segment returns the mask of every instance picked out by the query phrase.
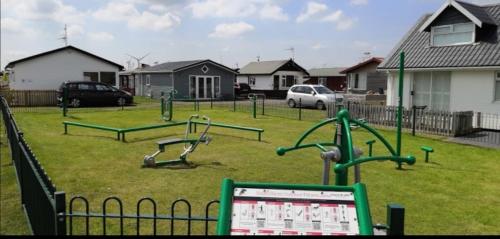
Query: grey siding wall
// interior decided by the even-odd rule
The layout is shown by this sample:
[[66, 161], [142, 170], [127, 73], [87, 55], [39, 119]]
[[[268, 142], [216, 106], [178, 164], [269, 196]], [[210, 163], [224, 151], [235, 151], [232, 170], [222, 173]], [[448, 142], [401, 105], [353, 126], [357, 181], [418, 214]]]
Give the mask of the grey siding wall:
[[387, 80], [388, 76], [386, 73], [382, 72], [374, 72], [372, 73], [368, 73], [367, 80], [367, 89], [368, 91], [371, 90], [375, 92], [379, 92], [379, 89], [383, 89], [384, 90], [384, 94], [387, 89]]
[[450, 25], [450, 24], [465, 23], [472, 22], [460, 12], [453, 7], [448, 7], [433, 23], [431, 26]]
[[[166, 92], [171, 90], [172, 88], [172, 73], [153, 73], [149, 74], [144, 74], [142, 75], [143, 79], [142, 86], [143, 91], [142, 94], [144, 96], [149, 96], [150, 93], [152, 98], [159, 98], [161, 94], [162, 91]], [[150, 85], [149, 87], [146, 83], [147, 75], [150, 75]]]
[[[176, 96], [178, 98], [190, 98], [189, 91], [189, 76], [193, 75], [198, 76], [220, 76], [221, 81], [220, 85], [221, 89], [221, 97], [228, 99], [232, 99], [234, 96], [234, 82], [236, 78], [236, 74], [218, 66], [209, 63], [198, 65], [174, 73], [174, 87], [178, 92]], [[206, 65], [209, 69], [205, 74], [202, 70], [203, 65]]]

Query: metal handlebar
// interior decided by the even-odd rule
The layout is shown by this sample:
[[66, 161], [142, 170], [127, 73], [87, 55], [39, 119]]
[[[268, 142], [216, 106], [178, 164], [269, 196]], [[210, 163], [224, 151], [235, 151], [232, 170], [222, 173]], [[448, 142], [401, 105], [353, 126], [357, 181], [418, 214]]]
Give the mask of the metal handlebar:
[[[201, 118], [206, 121], [208, 121], [204, 130], [200, 135], [197, 140], [194, 144], [189, 143], [185, 143], [184, 148], [185, 151], [181, 154], [181, 157], [185, 156], [190, 153], [194, 151], [201, 141], [204, 141], [208, 143], [210, 140], [208, 136], [208, 131], [211, 125], [211, 119], [205, 115]], [[189, 128], [192, 123], [193, 118], [194, 119], [198, 119], [201, 117], [198, 115], [193, 115], [188, 119], [187, 126], [185, 136], [186, 141], [188, 138], [189, 132]]]

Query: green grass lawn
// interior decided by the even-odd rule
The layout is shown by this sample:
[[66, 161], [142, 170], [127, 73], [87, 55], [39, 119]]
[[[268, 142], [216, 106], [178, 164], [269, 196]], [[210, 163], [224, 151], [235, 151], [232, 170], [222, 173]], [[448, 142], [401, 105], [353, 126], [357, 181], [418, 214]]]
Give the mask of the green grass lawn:
[[[171, 202], [179, 198], [186, 198], [193, 204], [193, 215], [202, 215], [204, 207], [209, 200], [218, 199], [222, 178], [231, 178], [237, 181], [270, 182], [312, 184], [321, 184], [322, 162], [317, 151], [312, 149], [290, 153], [283, 157], [276, 156], [275, 149], [279, 146], [291, 146], [302, 133], [313, 125], [313, 121], [301, 121], [265, 116], [253, 119], [249, 113], [234, 113], [224, 109], [208, 109], [203, 106], [200, 114], [209, 115], [213, 121], [265, 129], [262, 142], [257, 141], [255, 133], [216, 128], [210, 130], [213, 141], [209, 146], [201, 145], [188, 159], [199, 167], [191, 169], [178, 170], [141, 168], [144, 155], [153, 153], [157, 148], [155, 141], [170, 137], [182, 137], [185, 127], [161, 129], [127, 134], [127, 143], [116, 141], [114, 133], [70, 127], [68, 135], [64, 135], [62, 121], [67, 120], [123, 128], [163, 123], [156, 108], [135, 110], [88, 112], [70, 112], [70, 117], [64, 119], [59, 112], [15, 113], [16, 120], [35, 153], [59, 190], [64, 190], [69, 197], [79, 195], [89, 198], [92, 212], [102, 212], [101, 202], [110, 195], [121, 197], [126, 212], [135, 213], [136, 202], [143, 197], [153, 197], [159, 204], [159, 213], [166, 214]], [[386, 203], [399, 203], [406, 207], [406, 233], [411, 234], [499, 234], [500, 196], [500, 150], [488, 149], [451, 143], [437, 137], [415, 137], [405, 134], [403, 138], [403, 153], [417, 156], [417, 163], [413, 167], [405, 166], [405, 170], [396, 170], [394, 163], [370, 163], [362, 165], [362, 181], [367, 185], [370, 207], [374, 223], [386, 223]], [[26, 229], [19, 203], [18, 190], [4, 138], [2, 142], [2, 169], [1, 234], [26, 234]], [[355, 144], [368, 152], [364, 142], [375, 138], [360, 130], [353, 133]], [[314, 135], [308, 142], [316, 140], [327, 141], [333, 137], [333, 126]], [[182, 150], [182, 145], [168, 149], [159, 159], [176, 159]], [[432, 146], [435, 150], [430, 163], [424, 163], [423, 152], [419, 150], [422, 145]], [[190, 108], [175, 111], [174, 120], [185, 121], [192, 113]], [[391, 142], [395, 142], [395, 132], [380, 130]], [[375, 145], [375, 155], [387, 155], [378, 141]], [[94, 233], [100, 232], [100, 220], [95, 220]], [[135, 233], [135, 221], [131, 221], [129, 226], [133, 228], [129, 233]]]

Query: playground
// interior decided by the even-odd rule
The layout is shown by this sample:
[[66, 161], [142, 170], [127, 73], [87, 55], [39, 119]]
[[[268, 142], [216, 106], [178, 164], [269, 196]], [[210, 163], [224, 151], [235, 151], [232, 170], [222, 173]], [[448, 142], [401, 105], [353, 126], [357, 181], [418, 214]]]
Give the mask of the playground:
[[[210, 128], [209, 135], [212, 139], [209, 145], [201, 145], [188, 157], [193, 167], [178, 169], [142, 167], [144, 156], [158, 149], [156, 142], [168, 138], [182, 138], [186, 130], [185, 126], [155, 129], [127, 134], [125, 143], [117, 139], [116, 134], [110, 132], [77, 127], [70, 129], [65, 135], [62, 121], [109, 126], [119, 129], [127, 129], [142, 126], [166, 124], [156, 108], [144, 108], [120, 110], [69, 112], [67, 117], [63, 117], [60, 111], [46, 112], [20, 112], [15, 114], [16, 120], [30, 146], [54, 184], [65, 191], [69, 198], [80, 195], [88, 199], [91, 212], [102, 210], [102, 201], [112, 195], [121, 198], [125, 213], [135, 213], [136, 202], [144, 197], [152, 197], [158, 204], [158, 212], [166, 211], [171, 202], [182, 197], [191, 201], [193, 215], [202, 215], [207, 202], [219, 199], [222, 179], [229, 178], [239, 181], [302, 184], [321, 184], [323, 164], [318, 150], [310, 149], [288, 153], [283, 158], [276, 154], [276, 147], [293, 145], [298, 138], [319, 121], [300, 121], [260, 115], [255, 120], [250, 114], [205, 107], [196, 113], [191, 106], [174, 109], [173, 123], [185, 122], [192, 114], [208, 115], [213, 122], [264, 129], [261, 142], [253, 132], [216, 127]], [[366, 184], [373, 224], [386, 222], [386, 204], [393, 202], [405, 206], [405, 234], [497, 234], [500, 223], [496, 218], [500, 213], [500, 194], [498, 178], [500, 151], [446, 142], [445, 138], [426, 136], [413, 137], [404, 132], [402, 143], [402, 155], [414, 155], [417, 163], [411, 166], [403, 164], [403, 170], [398, 170], [395, 162], [372, 162], [361, 165], [361, 182]], [[7, 145], [2, 144], [1, 199], [1, 233], [25, 234], [27, 230], [18, 199], [19, 195]], [[375, 139], [373, 135], [361, 129], [357, 129], [352, 132], [353, 143], [367, 154], [369, 150], [365, 142]], [[304, 143], [331, 141], [334, 133], [333, 124], [313, 134]], [[157, 157], [163, 160], [178, 158], [183, 149], [181, 145], [173, 145]], [[91, 219], [91, 234], [101, 234], [101, 219]], [[387, 151], [378, 140], [373, 147], [373, 155], [387, 155]], [[393, 145], [396, 141], [395, 131], [378, 130]], [[125, 220], [126, 227], [125, 234], [135, 234], [135, 220]], [[109, 234], [117, 234], [118, 219], [109, 219]], [[421, 146], [431, 146], [434, 150], [427, 164]], [[115, 205], [110, 205], [108, 211], [117, 212]], [[77, 234], [82, 232], [83, 225], [74, 229]], [[353, 173], [349, 173], [349, 184], [353, 183]], [[335, 181], [335, 175], [330, 173], [330, 182]], [[2, 129], [2, 143], [7, 138]], [[164, 230], [159, 230], [158, 234], [169, 234]], [[197, 136], [204, 127], [199, 125]], [[199, 234], [195, 227], [193, 234]], [[77, 209], [83, 210], [80, 204]]]

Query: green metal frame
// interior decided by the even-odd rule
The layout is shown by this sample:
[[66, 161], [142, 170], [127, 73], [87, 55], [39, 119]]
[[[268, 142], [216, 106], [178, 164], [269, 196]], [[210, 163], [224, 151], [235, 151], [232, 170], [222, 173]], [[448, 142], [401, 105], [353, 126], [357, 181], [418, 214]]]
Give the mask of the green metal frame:
[[178, 92], [175, 90], [173, 90], [168, 93], [168, 96], [165, 100], [165, 93], [163, 92], [161, 92], [160, 102], [161, 116], [163, 120], [168, 121], [172, 121], [173, 115], [173, 103], [174, 95]]
[[[226, 124], [220, 123], [216, 123], [212, 122], [211, 125], [211, 127], [215, 127], [232, 129], [246, 131], [250, 131], [258, 133], [258, 141], [261, 141], [261, 137], [263, 132], [264, 134], [264, 129], [255, 128], [240, 126]], [[204, 125], [208, 124], [205, 122], [193, 121], [192, 124], [194, 124], [194, 132], [198, 131], [197, 130], [197, 125], [199, 124]]]
[[[125, 137], [126, 133], [136, 132], [141, 131], [157, 129], [162, 128], [166, 128], [178, 126], [182, 126], [186, 125], [187, 121], [178, 122], [165, 124], [146, 126], [141, 127], [127, 128], [124, 129], [90, 124], [65, 121], [63, 122], [64, 128], [64, 133], [68, 135], [68, 126], [72, 126], [88, 128], [99, 130], [109, 131], [117, 133], [117, 140], [121, 140], [125, 143]], [[216, 127], [233, 129], [237, 130], [257, 132], [258, 136], [258, 140], [261, 141], [262, 139], [262, 133], [264, 133], [263, 129], [232, 125], [225, 124], [219, 123], [211, 123], [211, 125]], [[191, 123], [196, 127], [197, 124], [206, 125], [206, 122], [191, 121]]]
[[[400, 157], [386, 139], [375, 130], [359, 120], [350, 119], [348, 111], [344, 109], [339, 112], [336, 118], [329, 119], [319, 123], [304, 133], [295, 144], [294, 146], [289, 148], [279, 147], [276, 151], [279, 156], [283, 156], [288, 152], [308, 148], [315, 147], [319, 149], [323, 152], [327, 151], [326, 147], [334, 146], [339, 148], [341, 152], [341, 160], [336, 164], [335, 169], [336, 186], [347, 186], [348, 176], [347, 168], [367, 162], [388, 160], [398, 163], [406, 163], [412, 166], [416, 160], [414, 156]], [[356, 125], [367, 130], [375, 136], [386, 147], [390, 154], [389, 156], [373, 157], [368, 157], [356, 159], [354, 155], [354, 150], [351, 131], [351, 125]], [[333, 143], [321, 143], [303, 144], [304, 140], [310, 135], [321, 128], [332, 123], [337, 123], [338, 125], [340, 121], [341, 139], [342, 144], [338, 144], [336, 137]]]
[[355, 184], [352, 186], [333, 186], [311, 185], [279, 184], [274, 184], [270, 183], [266, 184], [262, 183], [235, 182], [230, 179], [224, 179], [222, 184], [220, 201], [219, 214], [216, 233], [219, 235], [230, 235], [233, 197], [234, 189], [238, 187], [245, 188], [274, 189], [299, 190], [314, 191], [328, 191], [353, 192], [355, 200], [355, 206], [356, 208], [360, 235], [373, 235], [373, 226], [370, 213], [369, 205], [367, 197], [366, 188], [364, 184]]

